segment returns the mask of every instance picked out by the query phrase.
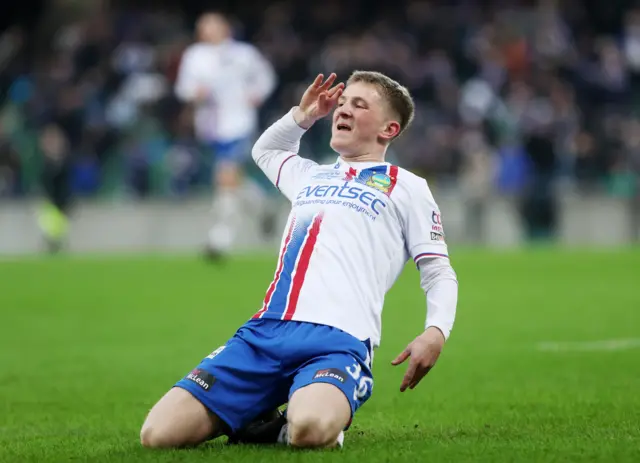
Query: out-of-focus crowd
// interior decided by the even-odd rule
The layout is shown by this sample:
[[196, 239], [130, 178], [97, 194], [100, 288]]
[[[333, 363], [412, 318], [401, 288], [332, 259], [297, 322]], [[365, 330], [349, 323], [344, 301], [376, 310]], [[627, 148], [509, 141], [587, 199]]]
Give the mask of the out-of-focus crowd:
[[[640, 9], [624, 8], [621, 2], [523, 1], [500, 2], [399, 0], [392, 3], [363, 1], [269, 2], [241, 0], [228, 3], [239, 38], [255, 43], [272, 62], [278, 74], [278, 88], [262, 109], [262, 125], [268, 124], [297, 102], [303, 88], [316, 73], [334, 71], [345, 80], [353, 69], [380, 70], [403, 82], [415, 95], [417, 110], [414, 126], [391, 147], [391, 159], [439, 184], [452, 184], [473, 198], [493, 191], [517, 195], [525, 189], [559, 184], [624, 196], [635, 194], [640, 166]], [[42, 14], [35, 32], [18, 27], [7, 29], [0, 40], [0, 197], [20, 197], [41, 191], [43, 166], [67, 157], [69, 189], [77, 196], [108, 196], [185, 195], [209, 190], [211, 157], [193, 138], [191, 109], [177, 102], [172, 91], [182, 51], [192, 40], [193, 19], [176, 9], [156, 7], [152, 10], [117, 9], [96, 11], [78, 1], [72, 9], [51, 8]], [[303, 154], [316, 159], [330, 158], [327, 123], [313, 128], [303, 142]]]

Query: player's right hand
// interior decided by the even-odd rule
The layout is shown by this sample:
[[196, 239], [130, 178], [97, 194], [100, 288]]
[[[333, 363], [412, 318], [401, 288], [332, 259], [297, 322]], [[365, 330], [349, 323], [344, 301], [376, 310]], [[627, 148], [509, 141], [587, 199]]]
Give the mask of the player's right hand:
[[319, 74], [311, 85], [307, 89], [303, 95], [299, 104], [294, 111], [294, 118], [297, 124], [306, 129], [310, 127], [318, 120], [328, 115], [335, 106], [344, 89], [344, 83], [341, 82], [332, 87], [337, 75], [333, 73], [323, 82], [324, 74]]
[[196, 89], [196, 90], [194, 98], [195, 103], [200, 104], [206, 102], [210, 97], [210, 92], [206, 87], [202, 86], [201, 86]]

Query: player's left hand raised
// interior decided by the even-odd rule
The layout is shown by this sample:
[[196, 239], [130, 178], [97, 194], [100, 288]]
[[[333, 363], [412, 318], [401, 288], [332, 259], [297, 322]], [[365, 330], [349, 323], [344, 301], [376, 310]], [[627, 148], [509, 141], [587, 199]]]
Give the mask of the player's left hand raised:
[[402, 353], [392, 361], [392, 365], [397, 366], [409, 358], [409, 364], [399, 391], [403, 392], [408, 388], [413, 389], [430, 370], [435, 364], [441, 352], [445, 342], [444, 336], [440, 330], [434, 327], [430, 327], [417, 337], [406, 347]]

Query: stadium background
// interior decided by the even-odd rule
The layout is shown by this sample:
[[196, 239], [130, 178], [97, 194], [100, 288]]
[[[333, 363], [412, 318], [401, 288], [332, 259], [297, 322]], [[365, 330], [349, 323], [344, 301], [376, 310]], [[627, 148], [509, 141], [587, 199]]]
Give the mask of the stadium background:
[[[438, 366], [416, 390], [402, 395], [397, 391], [404, 371], [388, 364], [424, 326], [424, 302], [414, 269], [407, 269], [385, 301], [383, 343], [374, 361], [375, 391], [349, 433], [341, 461], [640, 461], [639, 293], [636, 288], [640, 267], [639, 238], [640, 108], [640, 6], [630, 1], [336, 1], [155, 1], [25, 0], [1, 6], [0, 76], [0, 461], [277, 461], [326, 461], [327, 454], [292, 454], [276, 449], [224, 448], [216, 444], [185, 454], [145, 452], [136, 439], [145, 413], [158, 397], [256, 310], [273, 273], [278, 227], [271, 243], [261, 240], [249, 210], [240, 245], [251, 252], [214, 267], [197, 258], [210, 222], [209, 157], [193, 139], [189, 108], [177, 103], [170, 91], [182, 50], [192, 39], [192, 23], [203, 7], [217, 7], [234, 17], [237, 36], [257, 44], [277, 67], [279, 86], [260, 113], [263, 127], [290, 107], [315, 73], [335, 71], [344, 79], [352, 69], [377, 69], [398, 78], [414, 92], [417, 104], [416, 123], [391, 149], [392, 160], [427, 177], [441, 207], [454, 267], [461, 281], [458, 320]], [[37, 218], [56, 160], [63, 160], [71, 223], [67, 254], [46, 257]], [[318, 123], [304, 139], [303, 152], [318, 161], [335, 155], [327, 151], [328, 126]]]
[[[639, 239], [638, 173], [640, 169], [640, 13], [628, 2], [443, 2], [403, 1], [398, 3], [329, 1], [310, 5], [300, 2], [153, 2], [83, 2], [63, 1], [17, 4], [3, 36], [3, 65], [1, 74], [0, 197], [4, 205], [0, 211], [4, 231], [1, 252], [33, 252], [41, 247], [33, 202], [45, 189], [47, 161], [60, 154], [66, 161], [72, 219], [70, 250], [194, 248], [206, 233], [211, 157], [192, 138], [191, 108], [177, 102], [171, 91], [182, 50], [192, 41], [193, 20], [203, 7], [214, 6], [233, 15], [237, 37], [255, 43], [272, 61], [279, 75], [278, 88], [260, 112], [264, 127], [294, 104], [312, 75], [331, 70], [346, 78], [352, 69], [378, 69], [403, 81], [415, 95], [418, 113], [413, 128], [392, 147], [390, 159], [428, 178], [444, 212], [450, 242], [519, 245], [531, 239], [555, 239], [566, 244], [623, 244]], [[317, 124], [304, 139], [303, 153], [319, 161], [333, 156], [327, 148], [329, 125]], [[241, 245], [262, 245], [252, 230], [240, 239]], [[132, 233], [101, 235], [111, 222]], [[169, 229], [173, 238], [152, 236], [148, 228]], [[250, 175], [261, 183], [266, 179], [250, 165]], [[136, 207], [136, 222], [132, 222], [131, 204]], [[158, 225], [158, 215], [168, 219]]]

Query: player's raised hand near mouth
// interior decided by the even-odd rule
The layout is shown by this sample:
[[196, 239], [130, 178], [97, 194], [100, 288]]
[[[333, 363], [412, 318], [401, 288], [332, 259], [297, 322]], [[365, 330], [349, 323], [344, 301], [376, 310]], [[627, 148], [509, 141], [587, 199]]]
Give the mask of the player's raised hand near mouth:
[[399, 365], [409, 358], [409, 364], [399, 390], [403, 392], [408, 388], [413, 389], [430, 370], [435, 364], [441, 352], [445, 342], [444, 336], [438, 328], [430, 327], [409, 344], [401, 354], [392, 361], [392, 365]]
[[303, 95], [297, 108], [295, 108], [293, 115], [297, 124], [303, 128], [307, 129], [318, 120], [328, 115], [335, 106], [344, 89], [344, 83], [341, 82], [333, 86], [337, 76], [335, 73], [331, 73], [324, 81], [324, 74], [319, 74], [311, 85], [307, 89]]

